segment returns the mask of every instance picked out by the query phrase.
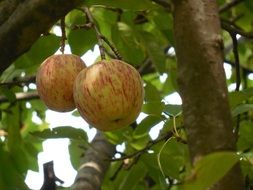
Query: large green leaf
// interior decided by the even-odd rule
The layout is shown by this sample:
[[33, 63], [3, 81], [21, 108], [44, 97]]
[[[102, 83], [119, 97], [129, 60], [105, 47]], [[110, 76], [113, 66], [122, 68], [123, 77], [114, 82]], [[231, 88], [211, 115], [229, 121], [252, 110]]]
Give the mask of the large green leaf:
[[141, 180], [145, 177], [147, 170], [147, 169], [144, 164], [140, 163], [133, 165], [130, 170], [126, 172], [123, 179], [119, 185], [118, 190], [127, 190], [134, 189]]
[[162, 100], [161, 94], [155, 86], [149, 82], [146, 82], [145, 85], [144, 90], [145, 88], [145, 101], [161, 101], [161, 98]]
[[26, 73], [34, 73], [36, 70], [39, 64], [40, 64], [48, 57], [55, 53], [58, 48], [59, 48], [60, 44], [60, 37], [57, 37], [56, 35], [50, 34], [52, 35], [42, 36], [40, 37], [31, 48], [28, 52], [24, 54], [15, 61], [15, 67], [19, 69], [22, 69], [26, 71]]
[[160, 116], [164, 109], [165, 108], [165, 104], [163, 102], [159, 101], [150, 101], [152, 102], [147, 102], [143, 104], [142, 108], [142, 112], [143, 112], [150, 115], [156, 115]]
[[159, 167], [157, 160], [157, 154], [155, 153], [149, 153], [147, 154], [143, 154], [140, 159], [146, 166], [148, 170], [147, 173], [150, 178], [159, 185], [157, 185], [159, 190], [166, 189], [167, 189], [167, 186], [166, 181]]
[[80, 166], [80, 160], [83, 153], [84, 155], [85, 151], [84, 146], [85, 148], [83, 141], [77, 140], [72, 140], [74, 139], [70, 140], [70, 143], [68, 147], [70, 156], [70, 160], [72, 165], [74, 169], [78, 170], [78, 169]]
[[238, 162], [240, 158], [236, 153], [232, 152], [214, 152], [216, 153], [209, 154], [203, 157], [198, 161], [196, 163], [192, 171], [192, 172], [191, 176], [189, 176], [187, 181], [181, 187], [181, 189], [186, 190], [205, 190], [209, 188], [213, 185], [220, 179]]
[[131, 26], [129, 24], [122, 22], [118, 22], [117, 24], [113, 26], [112, 31], [112, 40], [119, 52], [122, 56], [124, 60], [131, 64], [136, 65], [137, 65], [143, 62], [144, 58], [144, 53], [143, 48], [139, 42], [138, 35], [137, 31]]
[[0, 93], [4, 95], [8, 100], [8, 101], [13, 103], [14, 101], [15, 103], [16, 97], [16, 96], [14, 92], [6, 86], [1, 86], [0, 89]]
[[134, 131], [133, 136], [136, 138], [148, 135], [149, 132], [151, 128], [163, 120], [165, 118], [153, 115], [149, 115], [141, 121], [138, 125], [138, 126]]
[[253, 104], [242, 104], [236, 107], [232, 110], [232, 116], [234, 117], [245, 112], [252, 111], [253, 109]]
[[81, 29], [77, 29], [79, 30], [74, 30], [70, 31], [68, 38], [68, 40], [71, 50], [72, 53], [77, 55], [81, 56], [87, 51], [94, 47], [97, 42], [96, 35], [95, 36], [95, 31], [92, 29], [87, 30]]
[[[15, 163], [12, 162], [12, 159], [8, 152], [3, 149], [3, 146], [0, 146], [0, 185], [0, 189], [7, 190], [19, 189], [20, 190], [25, 190], [29, 189], [24, 182], [24, 175], [18, 171], [16, 167], [15, 168]], [[20, 156], [22, 156], [21, 154]]]
[[244, 121], [240, 123], [239, 136], [239, 138], [237, 142], [237, 146], [239, 150], [243, 152], [244, 151], [253, 147], [253, 137], [252, 139], [253, 135], [253, 123], [250, 121]]
[[249, 88], [241, 91], [237, 91], [229, 93], [229, 101], [232, 108], [233, 108], [238, 105], [242, 103], [246, 100], [247, 100], [253, 96], [253, 88]]
[[97, 8], [92, 7], [94, 8], [90, 9], [92, 15], [99, 29], [100, 33], [106, 37], [107, 37], [107, 39], [111, 41], [111, 34], [112, 26], [114, 26], [117, 21], [118, 15], [116, 11], [110, 11], [109, 9], [105, 9], [101, 7], [95, 7]]
[[166, 176], [172, 177], [179, 180], [181, 178], [180, 175], [180, 174], [186, 163], [187, 160], [188, 162], [188, 151], [186, 145], [183, 144], [179, 142], [174, 138], [172, 138], [165, 142], [165, 143], [162, 147], [158, 155], [158, 162], [161, 168], [160, 168], [162, 173]]
[[82, 11], [78, 10], [73, 10], [67, 14], [65, 18], [65, 24], [68, 26], [74, 27], [76, 25], [80, 25], [86, 22], [86, 17], [84, 13]]
[[75, 128], [74, 127], [66, 126], [60, 126], [62, 127], [58, 127], [51, 129], [46, 129], [40, 132], [32, 132], [31, 134], [35, 136], [39, 137], [43, 139], [58, 138], [67, 138], [71, 139], [82, 140], [86, 142], [87, 140], [87, 135], [84, 130]]
[[161, 73], [165, 73], [166, 71], [166, 56], [165, 54], [163, 45], [159, 42], [157, 40], [155, 36], [150, 33], [142, 31], [144, 32], [141, 33], [142, 39], [142, 43], [144, 43], [146, 48], [147, 53], [151, 60], [154, 64], [159, 72]]
[[171, 104], [166, 104], [165, 109], [165, 113], [171, 116], [175, 117], [181, 114], [182, 112], [182, 107], [181, 105]]

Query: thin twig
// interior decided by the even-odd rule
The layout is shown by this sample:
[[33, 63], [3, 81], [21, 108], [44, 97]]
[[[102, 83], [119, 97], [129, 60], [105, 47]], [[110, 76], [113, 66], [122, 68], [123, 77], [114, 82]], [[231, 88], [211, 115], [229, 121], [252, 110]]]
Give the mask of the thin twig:
[[230, 33], [232, 39], [233, 45], [233, 51], [235, 62], [236, 78], [236, 89], [234, 90], [239, 91], [240, 86], [241, 82], [240, 69], [240, 64], [238, 50], [238, 45], [236, 35], [235, 33]]
[[[235, 63], [236, 77], [236, 86], [235, 90], [238, 91], [239, 91], [241, 82], [240, 69], [240, 63], [238, 51], [238, 44], [236, 36], [237, 34], [233, 31], [229, 31], [229, 33], [232, 39], [233, 47], [233, 51]], [[237, 117], [236, 125], [235, 128], [234, 132], [238, 139], [238, 135], [240, 126], [240, 116], [241, 118], [240, 113]]]
[[230, 2], [223, 5], [219, 8], [219, 12], [221, 13], [226, 11], [230, 9], [240, 3], [244, 1], [242, 0], [234, 0]]
[[117, 49], [114, 45], [114, 44], [109, 41], [105, 36], [101, 35], [100, 37], [105, 41], [103, 42], [106, 42], [116, 56], [118, 58], [116, 59], [122, 60], [122, 57]]
[[167, 2], [169, 1], [163, 0], [150, 0], [162, 6], [162, 8], [163, 6], [165, 10], [169, 12], [173, 11], [172, 10], [172, 7], [170, 3]]
[[[16, 101], [24, 101], [36, 99], [39, 99], [39, 96], [37, 92], [35, 91], [31, 92], [20, 92], [15, 94], [16, 98], [15, 102]], [[5, 96], [0, 96], [0, 103], [10, 102], [9, 101], [9, 99]]]
[[[244, 73], [245, 72], [247, 74], [253, 73], [253, 70], [245, 67], [246, 66], [240, 65], [240, 67]], [[229, 60], [225, 59], [224, 62], [232, 66], [232, 67], [236, 67], [236, 66], [235, 62], [233, 62]]]
[[27, 85], [31, 83], [35, 83], [36, 77], [34, 76], [27, 76], [29, 77], [25, 77], [15, 78], [11, 81], [4, 82], [0, 83], [0, 86], [22, 86]]
[[173, 136], [173, 132], [169, 131], [171, 132], [169, 132], [165, 135], [159, 138], [152, 141], [148, 142], [147, 146], [142, 149], [135, 152], [131, 154], [124, 156], [120, 158], [116, 158], [109, 160], [112, 161], [117, 161], [124, 160], [130, 158], [137, 157], [141, 155], [151, 148], [153, 146], [158, 143], [167, 139]]
[[91, 29], [93, 25], [92, 23], [85, 23], [87, 24], [77, 25], [73, 25], [75, 26], [71, 27], [71, 30], [82, 29], [87, 29], [85, 30], [90, 29]]
[[64, 54], [65, 46], [65, 40], [67, 39], [66, 35], [65, 26], [65, 18], [64, 16], [61, 20], [61, 33], [62, 31], [61, 40], [61, 46], [60, 50], [62, 53], [63, 54]]
[[83, 9], [82, 9], [86, 15], [89, 21], [92, 25], [96, 33], [97, 41], [98, 39], [98, 44], [100, 52], [100, 55], [102, 60], [105, 59], [105, 51], [103, 45], [103, 41], [101, 37], [102, 36], [99, 30], [94, 21], [90, 11], [88, 7], [83, 7]]
[[238, 34], [246, 38], [248, 38], [253, 39], [253, 32], [249, 33], [251, 32], [246, 32], [236, 27], [235, 26], [233, 23], [229, 23], [228, 21], [222, 20], [221, 24], [222, 28], [230, 33], [232, 33], [230, 32]]

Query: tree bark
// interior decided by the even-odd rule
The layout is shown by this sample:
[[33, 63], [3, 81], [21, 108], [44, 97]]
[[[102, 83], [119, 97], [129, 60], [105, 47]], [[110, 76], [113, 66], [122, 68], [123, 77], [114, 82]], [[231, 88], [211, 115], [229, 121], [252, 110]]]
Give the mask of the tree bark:
[[[231, 116], [228, 99], [228, 95], [223, 66], [223, 43], [221, 33], [218, 11], [218, 7], [216, 1], [204, 0], [173, 0], [174, 9], [173, 13], [174, 21], [174, 31], [177, 57], [178, 61], [178, 82], [180, 94], [183, 102], [183, 107], [184, 123], [186, 128], [187, 136], [191, 157], [193, 163], [202, 156], [217, 151], [230, 150], [235, 151], [235, 138], [233, 133]], [[239, 165], [237, 164], [215, 185], [210, 189], [215, 190], [242, 190], [244, 186], [243, 180]]]
[[0, 58], [0, 74], [19, 56], [28, 51], [34, 42], [39, 38], [41, 34], [47, 32], [57, 21], [82, 2], [82, 0], [60, 0], [62, 1], [56, 0], [6, 0], [0, 3], [0, 45], [1, 49]]
[[74, 183], [72, 187], [72, 190], [100, 190], [103, 179], [105, 174], [107, 170], [110, 165], [110, 160], [113, 156], [115, 153], [115, 145], [112, 144], [107, 141], [102, 132], [97, 132], [97, 133], [92, 142], [91, 143], [90, 148], [85, 152], [85, 156], [82, 158], [80, 167]]

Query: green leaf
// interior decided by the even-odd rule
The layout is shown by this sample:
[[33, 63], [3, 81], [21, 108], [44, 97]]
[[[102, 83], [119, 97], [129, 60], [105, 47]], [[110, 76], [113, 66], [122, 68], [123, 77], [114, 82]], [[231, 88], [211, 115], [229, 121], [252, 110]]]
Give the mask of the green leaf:
[[186, 183], [182, 185], [182, 189], [187, 190], [205, 190], [209, 188], [213, 185], [227, 173], [239, 160], [241, 158], [236, 153], [232, 152], [214, 152], [216, 153], [209, 154], [203, 157], [198, 161], [196, 163], [195, 167], [194, 167], [191, 175], [188, 179]]
[[180, 178], [180, 173], [186, 162], [189, 155], [188, 154], [187, 146], [179, 142], [174, 138], [170, 138], [162, 147], [158, 155], [158, 162], [161, 168], [160, 168], [162, 173], [166, 176], [169, 176], [179, 180]]
[[245, 150], [253, 147], [253, 137], [252, 139], [253, 135], [253, 123], [250, 121], [244, 121], [240, 123], [240, 125], [239, 138], [237, 142], [237, 146], [240, 151], [244, 151]]
[[83, 12], [79, 10], [73, 10], [67, 14], [65, 18], [65, 21], [66, 25], [70, 26], [83, 24], [86, 21], [85, 14], [83, 14]]
[[171, 116], [175, 117], [181, 114], [182, 112], [182, 107], [183, 106], [179, 105], [174, 104], [176, 105], [172, 104], [166, 104], [165, 107], [165, 113]]
[[158, 165], [157, 158], [157, 154], [155, 153], [147, 153], [149, 154], [144, 154], [140, 157], [140, 161], [142, 161], [146, 166], [148, 171], [146, 172], [149, 174], [146, 174], [152, 178], [152, 180], [153, 180], [158, 184], [159, 190], [163, 189], [167, 189], [167, 185], [164, 177]]
[[10, 152], [14, 152], [19, 151], [20, 147], [20, 146], [22, 142], [20, 131], [20, 116], [21, 116], [18, 104], [15, 104], [6, 116], [6, 124], [8, 127], [8, 147], [10, 151]]
[[[100, 7], [101, 8], [98, 7], [90, 9], [92, 16], [96, 23], [99, 28], [101, 34], [102, 34], [108, 38], [108, 40], [111, 40], [111, 34], [112, 26], [115, 26], [116, 21], [117, 23], [118, 16], [117, 12], [113, 11], [111, 11], [108, 9], [104, 9]], [[111, 19], [108, 19], [109, 18]]]
[[0, 185], [0, 189], [7, 190], [19, 189], [20, 190], [25, 190], [29, 189], [25, 183], [24, 182], [24, 174], [19, 172], [15, 166], [16, 166], [15, 163], [12, 162], [12, 159], [8, 152], [4, 150], [2, 146], [0, 146]]
[[166, 57], [164, 52], [164, 48], [156, 39], [156, 37], [149, 33], [143, 31], [141, 35], [143, 39], [142, 38], [142, 43], [144, 43], [146, 48], [147, 53], [156, 67], [159, 73], [165, 73], [166, 71], [165, 62], [166, 64]]
[[138, 125], [136, 129], [135, 129], [133, 134], [134, 138], [137, 138], [148, 135], [149, 132], [151, 128], [163, 120], [163, 117], [159, 117], [154, 115], [149, 115], [141, 121]]
[[60, 37], [58, 37], [55, 35], [48, 35], [46, 36], [42, 36], [36, 41], [28, 52], [24, 54], [15, 61], [15, 66], [16, 68], [25, 70], [28, 73], [34, 73], [34, 72], [41, 63], [48, 57], [55, 53], [56, 51], [59, 47], [60, 41]]
[[121, 190], [129, 190], [135, 188], [140, 181], [144, 178], [147, 172], [147, 169], [144, 164], [140, 163], [139, 163], [132, 166], [130, 171], [126, 172], [124, 177], [120, 184], [119, 185], [118, 189]]
[[163, 102], [157, 101], [153, 101], [151, 102], [147, 102], [143, 104], [142, 108], [142, 112], [143, 112], [150, 115], [156, 115], [160, 116], [165, 107], [165, 104]]
[[42, 145], [40, 149], [39, 150], [35, 144], [35, 142], [27, 142], [25, 143], [24, 144], [24, 149], [25, 155], [28, 161], [29, 165], [29, 169], [35, 171], [39, 171], [38, 161], [37, 157], [38, 153], [42, 150]]
[[71, 115], [76, 117], [80, 117], [80, 112], [79, 114], [78, 110], [74, 110], [76, 111], [73, 111]]
[[234, 117], [245, 112], [252, 111], [253, 109], [253, 104], [242, 104], [236, 107], [232, 110], [232, 116]]
[[8, 100], [8, 101], [12, 103], [16, 101], [16, 96], [14, 92], [9, 89], [9, 88], [5, 86], [1, 86], [0, 90], [1, 94], [5, 94], [4, 95]]
[[241, 91], [237, 91], [229, 93], [229, 98], [230, 106], [233, 108], [239, 104], [243, 103], [243, 101], [247, 100], [253, 96], [253, 88], [249, 88]]
[[145, 84], [146, 84], [144, 88], [145, 90], [145, 101], [161, 101], [162, 97], [161, 99], [161, 95], [157, 88], [152, 84], [149, 82], [145, 82]]
[[249, 9], [249, 11], [251, 11], [252, 13], [253, 9], [253, 4], [252, 0], [245, 0], [244, 3], [245, 3], [245, 7]]
[[97, 42], [96, 35], [95, 36], [95, 31], [91, 29], [89, 30], [80, 29], [76, 30], [71, 30], [68, 37], [68, 40], [71, 50], [72, 53], [77, 55], [81, 56], [87, 51], [94, 47]]
[[73, 140], [70, 140], [70, 143], [68, 147], [69, 151], [70, 159], [72, 165], [75, 170], [79, 170], [78, 169], [80, 166], [80, 160], [83, 153], [84, 155], [85, 150], [82, 150], [80, 147], [80, 145], [84, 145], [83, 141], [75, 140], [71, 139]]
[[39, 137], [43, 139], [56, 138], [67, 138], [77, 140], [85, 140], [83, 141], [87, 142], [87, 135], [84, 130], [75, 128], [74, 127], [66, 126], [60, 126], [62, 127], [58, 127], [51, 129], [46, 129], [40, 132], [32, 132], [31, 134], [35, 136]]
[[118, 22], [117, 24], [113, 26], [112, 31], [112, 40], [119, 52], [127, 63], [134, 65], [137, 65], [143, 62], [144, 58], [144, 53], [143, 48], [139, 42], [138, 35], [137, 31], [132, 27], [128, 24], [123, 22]]
[[133, 129], [132, 127], [126, 127], [115, 131], [109, 132], [104, 132], [105, 135], [109, 141], [113, 144], [120, 144], [130, 139], [131, 139], [132, 135]]

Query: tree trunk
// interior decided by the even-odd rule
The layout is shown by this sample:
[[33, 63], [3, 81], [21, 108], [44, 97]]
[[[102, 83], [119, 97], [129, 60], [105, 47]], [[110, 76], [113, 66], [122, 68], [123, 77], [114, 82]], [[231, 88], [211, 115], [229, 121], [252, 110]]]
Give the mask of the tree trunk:
[[0, 73], [10, 66], [13, 61], [28, 50], [41, 35], [43, 33], [47, 32], [53, 25], [58, 20], [64, 16], [70, 11], [79, 5], [83, 0], [71, 0], [73, 1], [65, 0], [60, 1], [56, 0], [26, 0], [22, 1], [12, 0], [10, 2], [6, 0], [0, 3], [0, 45], [1, 49], [0, 58]]
[[[216, 1], [204, 0], [173, 0], [174, 8], [173, 14], [174, 20], [174, 31], [176, 47], [176, 51], [178, 62], [178, 82], [180, 94], [183, 102], [183, 107], [184, 123], [186, 128], [191, 157], [193, 163], [202, 156], [212, 152], [226, 150], [235, 151], [235, 138], [233, 133], [231, 116], [228, 99], [228, 95], [223, 66], [223, 43], [222, 39], [217, 5]], [[239, 190], [244, 189], [243, 180], [239, 165], [237, 164], [215, 185], [210, 189], [217, 190]]]
[[111, 144], [104, 136], [103, 133], [98, 131], [96, 135], [92, 141], [89, 149], [85, 152], [85, 156], [82, 158], [80, 167], [74, 183], [72, 187], [73, 190], [100, 190], [103, 179], [105, 174], [107, 170], [110, 165], [110, 160], [113, 156], [115, 153], [115, 145]]

